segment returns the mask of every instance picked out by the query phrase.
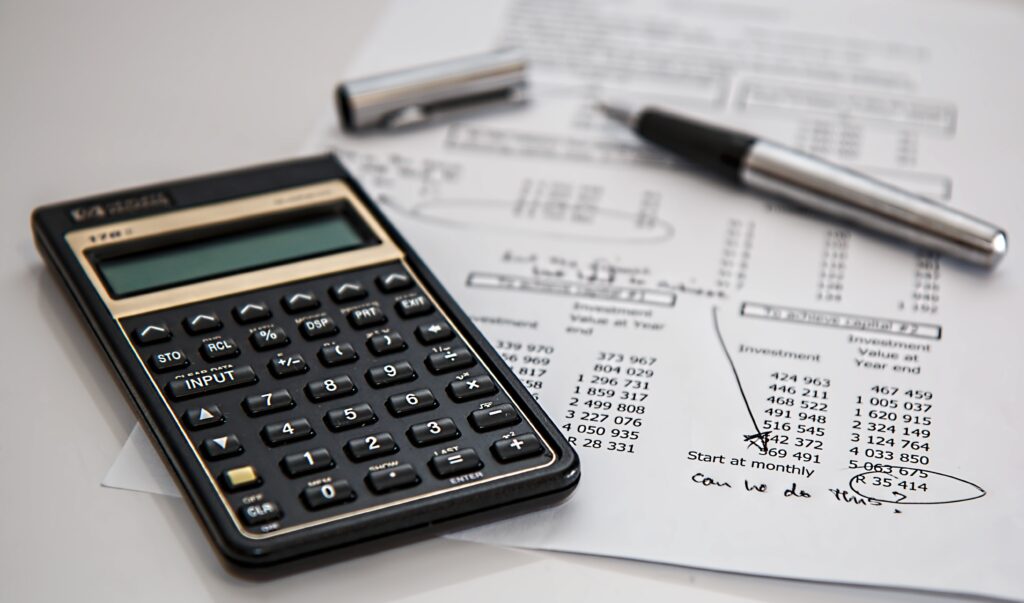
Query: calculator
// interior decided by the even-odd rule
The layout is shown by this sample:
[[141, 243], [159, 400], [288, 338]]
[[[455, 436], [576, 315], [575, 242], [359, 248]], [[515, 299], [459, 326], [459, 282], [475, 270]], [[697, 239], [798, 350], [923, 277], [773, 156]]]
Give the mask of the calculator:
[[[410, 246], [333, 156], [322, 156], [157, 185], [37, 209], [31, 218], [38, 248], [68, 289], [123, 383], [140, 417], [218, 549], [230, 560], [245, 565], [266, 565], [331, 548], [378, 546], [392, 538], [469, 525], [559, 501], [572, 492], [580, 477], [578, 458], [566, 440]], [[463, 245], [454, 234], [447, 244]]]

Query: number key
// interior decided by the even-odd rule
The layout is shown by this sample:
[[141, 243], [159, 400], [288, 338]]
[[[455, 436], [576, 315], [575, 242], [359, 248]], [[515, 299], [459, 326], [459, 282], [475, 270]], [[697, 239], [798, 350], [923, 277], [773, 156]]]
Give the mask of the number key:
[[374, 388], [380, 388], [400, 383], [411, 381], [416, 379], [416, 374], [409, 362], [404, 361], [394, 363], [370, 368], [365, 375], [367, 380]]
[[288, 455], [282, 460], [281, 465], [285, 473], [290, 477], [297, 477], [325, 470], [334, 466], [334, 461], [330, 454], [326, 448], [318, 448], [301, 453]]
[[398, 447], [390, 433], [384, 432], [353, 439], [346, 443], [344, 447], [346, 452], [353, 461], [361, 461], [375, 458], [393, 453], [397, 451]]
[[307, 420], [303, 418], [297, 418], [290, 421], [280, 423], [276, 423], [265, 426], [261, 431], [261, 436], [268, 445], [275, 446], [286, 444], [291, 442], [309, 438], [315, 435], [312, 428]]
[[417, 447], [421, 447], [458, 438], [461, 434], [453, 420], [449, 418], [441, 418], [435, 420], [413, 425], [408, 431], [407, 434], [411, 442]]
[[431, 391], [428, 389], [420, 389], [390, 396], [386, 402], [386, 406], [391, 413], [396, 416], [400, 416], [428, 410], [437, 407], [438, 403]]
[[306, 507], [311, 510], [316, 510], [351, 501], [355, 498], [355, 492], [349, 483], [345, 480], [339, 480], [316, 486], [311, 486], [304, 489], [301, 496]]
[[329, 429], [336, 432], [355, 428], [371, 424], [377, 421], [376, 415], [368, 404], [362, 403], [343, 408], [331, 410], [325, 415], [324, 419]]
[[314, 402], [322, 402], [334, 399], [355, 393], [356, 388], [350, 377], [343, 375], [338, 376], [308, 383], [306, 386], [306, 393], [310, 400]]
[[246, 397], [243, 403], [243, 408], [248, 415], [253, 416], [258, 416], [283, 410], [294, 407], [295, 403], [288, 390], [281, 389], [270, 392]]

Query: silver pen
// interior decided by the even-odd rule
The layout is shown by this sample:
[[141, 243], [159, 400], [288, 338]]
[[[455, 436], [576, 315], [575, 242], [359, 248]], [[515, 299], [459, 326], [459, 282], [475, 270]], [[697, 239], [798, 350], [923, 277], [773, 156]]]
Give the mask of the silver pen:
[[600, 102], [597, 107], [611, 118], [629, 126], [639, 136], [695, 164], [748, 187], [783, 198], [795, 204], [942, 254], [986, 267], [994, 267], [1007, 253], [1007, 235], [1002, 229], [965, 213], [887, 184], [868, 176], [787, 147], [740, 132], [715, 126], [677, 114], [651, 107], [635, 108], [620, 104]]

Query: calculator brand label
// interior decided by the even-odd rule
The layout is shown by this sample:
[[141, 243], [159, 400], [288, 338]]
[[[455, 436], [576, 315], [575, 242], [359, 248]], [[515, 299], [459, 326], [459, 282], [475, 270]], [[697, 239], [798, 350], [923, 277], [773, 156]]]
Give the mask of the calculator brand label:
[[104, 202], [100, 202], [72, 208], [69, 213], [73, 221], [79, 224], [108, 219], [131, 216], [157, 209], [163, 209], [172, 207], [173, 203], [170, 197], [164, 192], [160, 191], [136, 196], [122, 198]]

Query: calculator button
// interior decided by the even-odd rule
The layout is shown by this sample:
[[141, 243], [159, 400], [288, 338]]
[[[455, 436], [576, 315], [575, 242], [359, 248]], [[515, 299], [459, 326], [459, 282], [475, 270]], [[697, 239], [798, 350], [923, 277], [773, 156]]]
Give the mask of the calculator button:
[[273, 326], [259, 329], [252, 333], [249, 339], [254, 348], [259, 351], [263, 351], [286, 346], [291, 342], [283, 328]]
[[441, 418], [436, 420], [413, 425], [407, 432], [408, 437], [413, 444], [419, 447], [425, 446], [458, 438], [461, 435], [454, 421], [449, 418]]
[[255, 395], [247, 396], [242, 403], [243, 408], [249, 416], [258, 416], [276, 412], [291, 408], [295, 406], [295, 402], [289, 392], [283, 388], [275, 391]]
[[483, 375], [475, 375], [451, 382], [446, 388], [450, 397], [457, 402], [461, 402], [475, 399], [493, 394], [498, 390], [489, 376]]
[[394, 363], [370, 368], [365, 375], [367, 380], [374, 388], [380, 388], [400, 383], [411, 381], [416, 379], [416, 374], [409, 362], [404, 361]]
[[354, 461], [362, 461], [388, 455], [396, 452], [398, 448], [391, 434], [386, 432], [383, 432], [353, 439], [345, 444], [344, 448], [349, 457]]
[[491, 450], [496, 459], [503, 463], [510, 462], [539, 455], [543, 452], [543, 448], [539, 440], [535, 435], [530, 434], [526, 434], [510, 438], [500, 439], [492, 444]]
[[250, 526], [254, 526], [275, 521], [281, 518], [283, 514], [278, 505], [271, 501], [264, 500], [259, 502], [243, 506], [238, 509], [238, 514], [246, 525]]
[[223, 326], [221, 321], [217, 315], [213, 313], [203, 313], [191, 316], [183, 320], [183, 325], [187, 332], [193, 335], [205, 333], [217, 330]]
[[398, 314], [403, 318], [411, 318], [430, 314], [433, 310], [433, 306], [424, 295], [417, 295], [415, 296], [402, 299], [396, 302], [395, 307]]
[[230, 491], [235, 491], [259, 485], [262, 481], [254, 467], [248, 465], [227, 470], [221, 474], [221, 480], [225, 487]]
[[350, 377], [343, 375], [338, 376], [308, 383], [305, 389], [307, 395], [312, 402], [322, 402], [353, 394], [357, 390]]
[[304, 489], [301, 495], [302, 500], [305, 506], [311, 510], [316, 510], [352, 501], [355, 497], [355, 493], [350, 484], [345, 480], [339, 480], [316, 486], [311, 486]]
[[314, 309], [320, 307], [320, 302], [312, 292], [299, 292], [286, 295], [282, 298], [281, 303], [287, 312], [291, 313], [295, 313]]
[[475, 411], [470, 415], [469, 420], [474, 429], [481, 432], [518, 424], [521, 420], [519, 415], [511, 404], [501, 404], [496, 406]]
[[308, 371], [308, 366], [302, 355], [297, 353], [288, 355], [278, 356], [268, 362], [268, 369], [274, 377], [280, 379], [302, 374]]
[[166, 386], [166, 390], [173, 400], [180, 400], [255, 383], [257, 379], [256, 374], [250, 366], [240, 366], [181, 378], [170, 381]]
[[324, 417], [325, 422], [329, 429], [336, 432], [347, 430], [371, 424], [377, 421], [376, 415], [368, 404], [362, 403], [343, 408], [331, 410]]
[[276, 423], [265, 426], [261, 431], [261, 436], [268, 445], [273, 446], [281, 445], [296, 441], [313, 437], [314, 432], [307, 420], [303, 418], [297, 418], [290, 421], [280, 423]]
[[476, 364], [476, 360], [473, 354], [466, 347], [454, 347], [446, 351], [433, 353], [428, 356], [426, 360], [426, 364], [429, 370], [435, 374], [440, 374], [470, 367]]
[[200, 352], [204, 359], [211, 362], [234, 357], [240, 354], [240, 350], [235, 341], [231, 338], [218, 338], [209, 341], [205, 341], [200, 347]]
[[355, 282], [346, 282], [330, 288], [330, 295], [337, 303], [341, 303], [359, 300], [366, 298], [368, 294], [364, 287], [360, 284]]
[[406, 463], [389, 468], [369, 472], [366, 479], [367, 483], [375, 493], [380, 494], [395, 490], [414, 486], [419, 483], [420, 479], [412, 465]]
[[405, 349], [407, 346], [401, 335], [395, 332], [389, 333], [381, 333], [373, 336], [366, 342], [371, 352], [376, 355], [382, 355], [397, 352]]
[[408, 275], [401, 273], [390, 273], [390, 274], [379, 276], [376, 280], [378, 286], [380, 290], [386, 293], [401, 291], [410, 288], [413, 284], [412, 280]]
[[355, 309], [347, 313], [347, 319], [351, 326], [355, 328], [365, 328], [382, 324], [387, 323], [387, 318], [378, 306], [372, 305], [366, 307]]
[[272, 314], [268, 305], [263, 302], [252, 302], [236, 306], [233, 310], [233, 314], [236, 320], [242, 324], [246, 324], [270, 318]]
[[200, 444], [204, 455], [207, 459], [214, 460], [233, 456], [243, 453], [243, 448], [237, 436], [232, 434], [205, 440]]
[[334, 461], [330, 454], [326, 448], [318, 448], [301, 453], [288, 455], [282, 460], [281, 465], [285, 473], [290, 477], [297, 477], [325, 470], [334, 466]]
[[133, 333], [133, 338], [135, 342], [141, 345], [147, 345], [166, 341], [170, 340], [172, 336], [170, 330], [165, 323], [153, 323], [136, 329]]
[[344, 343], [342, 344], [328, 344], [323, 346], [318, 352], [318, 357], [321, 363], [325, 366], [330, 367], [353, 362], [358, 359], [358, 355], [354, 349], [350, 344]]
[[386, 406], [391, 413], [396, 416], [402, 416], [435, 408], [439, 405], [432, 392], [428, 389], [419, 389], [412, 391], [393, 395], [388, 398], [386, 402]]
[[452, 339], [454, 334], [451, 328], [445, 322], [436, 322], [421, 325], [416, 329], [415, 333], [420, 342], [427, 345]]
[[190, 410], [184, 413], [183, 418], [189, 429], [196, 430], [218, 425], [224, 422], [224, 417], [218, 406], [213, 405]]
[[300, 324], [300, 331], [306, 340], [311, 340], [330, 336], [336, 334], [339, 330], [335, 322], [329, 317], [324, 316], [305, 320]]
[[179, 349], [176, 349], [154, 354], [148, 360], [149, 365], [157, 372], [166, 372], [186, 367], [191, 363], [183, 351]]
[[437, 477], [442, 478], [464, 474], [482, 467], [482, 463], [477, 453], [471, 448], [467, 448], [453, 453], [436, 456], [431, 459], [429, 463], [431, 470]]

